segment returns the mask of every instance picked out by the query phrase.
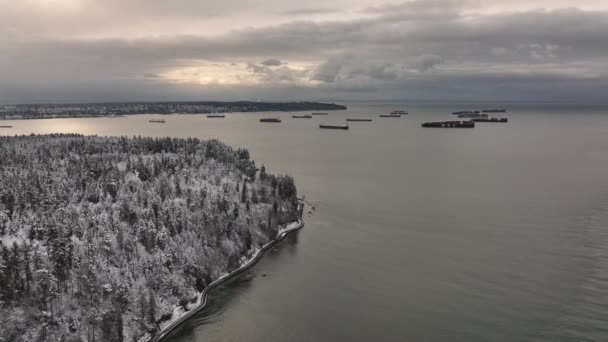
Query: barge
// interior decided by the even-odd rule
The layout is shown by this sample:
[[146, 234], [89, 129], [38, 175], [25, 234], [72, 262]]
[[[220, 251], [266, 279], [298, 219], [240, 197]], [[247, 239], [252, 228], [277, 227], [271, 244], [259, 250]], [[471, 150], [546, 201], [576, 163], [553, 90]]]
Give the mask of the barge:
[[346, 121], [349, 122], [370, 122], [373, 120], [371, 119], [355, 118], [347, 118]]
[[311, 119], [312, 117], [312, 115], [308, 115], [309, 114], [305, 115], [293, 115], [292, 118], [308, 119]]
[[508, 122], [508, 118], [489, 118], [485, 117], [487, 118], [474, 118], [469, 121], [476, 122], [497, 122], [504, 123]]
[[163, 119], [159, 120], [149, 120], [150, 123], [165, 123], [165, 120], [161, 120]]
[[349, 128], [348, 124], [344, 125], [327, 125], [321, 124], [319, 127], [322, 129], [335, 129], [348, 130]]
[[6, 125], [0, 125], [0, 128], [11, 128], [14, 126]]
[[440, 122], [426, 122], [421, 124], [422, 127], [431, 128], [471, 128], [475, 127], [475, 122], [473, 121], [442, 121]]
[[225, 118], [225, 115], [219, 114], [214, 114], [210, 115], [207, 115], [207, 118]]
[[281, 119], [277, 118], [264, 118], [260, 119], [260, 122], [265, 123], [280, 123], [281, 121]]

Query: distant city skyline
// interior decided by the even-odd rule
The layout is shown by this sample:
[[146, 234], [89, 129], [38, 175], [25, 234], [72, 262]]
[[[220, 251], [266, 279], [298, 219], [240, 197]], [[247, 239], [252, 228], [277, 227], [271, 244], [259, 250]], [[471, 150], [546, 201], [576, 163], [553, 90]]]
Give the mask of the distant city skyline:
[[368, 0], [300, 1], [254, 1], [136, 0], [28, 0], [14, 1], [0, 0], [0, 103], [196, 100], [310, 100], [333, 101], [362, 100], [529, 101], [607, 102], [604, 95], [608, 82], [608, 2], [584, 0], [574, 2], [561, 0], [530, 1], [464, 0], [418, 0], [402, 2], [380, 2]]

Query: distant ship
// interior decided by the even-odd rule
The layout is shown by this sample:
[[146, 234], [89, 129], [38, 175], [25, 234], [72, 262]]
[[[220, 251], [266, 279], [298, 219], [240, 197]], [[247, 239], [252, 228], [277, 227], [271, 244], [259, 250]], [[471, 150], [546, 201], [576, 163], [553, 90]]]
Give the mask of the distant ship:
[[502, 109], [502, 108], [500, 109], [486, 109], [482, 110], [483, 112], [488, 113], [505, 113], [506, 111], [506, 109]]
[[468, 113], [460, 114], [456, 117], [461, 118], [488, 118], [488, 114], [483, 114], [471, 112], [472, 113]]
[[225, 118], [225, 115], [219, 114], [214, 114], [210, 115], [207, 115], [207, 118]]
[[14, 126], [7, 125], [4, 125], [0, 126], [0, 128], [11, 128]]
[[149, 120], [150, 123], [165, 123], [165, 120]]
[[281, 119], [277, 118], [264, 118], [260, 119], [260, 122], [267, 123], [280, 123], [281, 121]]
[[308, 119], [312, 118], [312, 115], [293, 115], [292, 118], [297, 118]]
[[373, 119], [356, 118], [347, 118], [346, 121], [349, 122], [371, 122], [372, 120]]
[[473, 121], [443, 121], [441, 122], [426, 122], [421, 124], [422, 127], [429, 128], [471, 128], [475, 127], [475, 122]]
[[399, 110], [395, 110], [389, 113], [392, 115], [407, 115], [408, 113], [407, 111]]
[[348, 124], [346, 125], [327, 125], [321, 124], [319, 127], [322, 129], [337, 129], [348, 130], [349, 128]]
[[453, 115], [457, 115], [470, 114], [480, 114], [481, 112], [477, 110], [475, 111], [462, 111], [452, 112]]
[[312, 115], [328, 115], [328, 113], [324, 112], [314, 112], [316, 113], [312, 113]]
[[385, 118], [397, 118], [401, 117], [401, 114], [381, 114], [378, 116]]
[[508, 122], [508, 118], [489, 118], [485, 117], [487, 118], [474, 118], [469, 121], [476, 122], [497, 122], [504, 123]]

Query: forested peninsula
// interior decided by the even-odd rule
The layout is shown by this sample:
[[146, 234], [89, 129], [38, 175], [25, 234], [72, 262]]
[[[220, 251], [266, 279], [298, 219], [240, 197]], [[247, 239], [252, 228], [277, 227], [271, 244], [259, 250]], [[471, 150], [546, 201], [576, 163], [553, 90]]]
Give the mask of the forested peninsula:
[[268, 174], [263, 166], [259, 170], [245, 149], [235, 150], [216, 140], [103, 137], [58, 134], [38, 136], [0, 137], [0, 342], [49, 341], [85, 342], [102, 341], [139, 341], [159, 330], [159, 322], [170, 318], [178, 308], [192, 306], [199, 294], [210, 282], [242, 264], [263, 245], [276, 237], [280, 226], [299, 219], [297, 192], [292, 177]]
[[203, 114], [214, 113], [286, 111], [284, 112], [299, 111], [337, 110], [346, 110], [345, 106], [332, 103], [326, 103], [302, 101], [296, 102], [271, 102], [249, 101], [222, 102], [217, 101], [198, 101], [194, 102], [140, 102], [106, 103], [58, 104], [34, 104], [0, 105], [0, 119], [7, 120], [36, 119], [63, 118], [99, 117], [145, 114]]

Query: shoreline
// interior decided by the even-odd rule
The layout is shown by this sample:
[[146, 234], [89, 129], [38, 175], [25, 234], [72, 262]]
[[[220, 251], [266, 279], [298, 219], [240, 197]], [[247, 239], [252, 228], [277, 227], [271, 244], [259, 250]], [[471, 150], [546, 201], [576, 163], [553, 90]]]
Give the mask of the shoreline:
[[[203, 116], [219, 114], [240, 114], [263, 113], [289, 113], [310, 112], [310, 110], [300, 109], [294, 109], [292, 110], [270, 110], [264, 111], [260, 110], [254, 111], [230, 111], [224, 112], [220, 111], [193, 113], [156, 113], [154, 112], [138, 113], [114, 114], [110, 115], [79, 115], [75, 116], [61, 115], [52, 115], [46, 116], [26, 117], [12, 116], [6, 117], [0, 116], [0, 121], [19, 121], [42, 120], [67, 119], [86, 119], [97, 118], [118, 119], [132, 116], [155, 115], [167, 116], [188, 115], [198, 115]], [[347, 109], [325, 109], [329, 111], [338, 111], [345, 110]]]
[[189, 310], [173, 320], [165, 327], [148, 339], [144, 337], [140, 338], [139, 341], [154, 342], [160, 342], [170, 333], [178, 327], [188, 319], [204, 309], [207, 303], [208, 293], [212, 290], [253, 267], [261, 258], [266, 252], [280, 242], [291, 233], [301, 229], [305, 226], [301, 217], [299, 220], [288, 224], [281, 230], [279, 232], [276, 238], [261, 247], [247, 262], [236, 269], [220, 277], [212, 282], [201, 292], [197, 301], [199, 304], [195, 307]]

